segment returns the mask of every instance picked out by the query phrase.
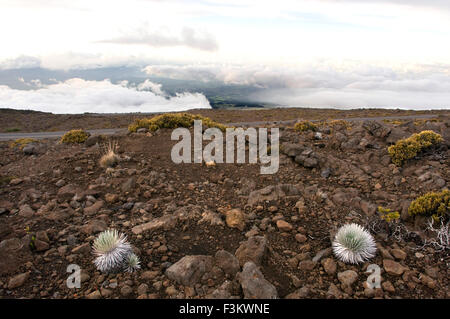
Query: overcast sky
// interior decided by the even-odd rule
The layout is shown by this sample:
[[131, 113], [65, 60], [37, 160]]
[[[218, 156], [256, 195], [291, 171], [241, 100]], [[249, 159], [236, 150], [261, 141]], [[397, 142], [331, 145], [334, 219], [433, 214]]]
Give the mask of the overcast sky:
[[[0, 51], [0, 69], [40, 66], [52, 69], [86, 68], [125, 65], [142, 65], [148, 74], [181, 79], [219, 80], [225, 83], [249, 84], [268, 89], [264, 98], [270, 97], [270, 89], [285, 93], [275, 97], [298, 107], [304, 101], [313, 106], [328, 106], [330, 91], [339, 90], [340, 104], [346, 105], [346, 95], [341, 93], [348, 92], [348, 106], [383, 106], [390, 101], [379, 99], [380, 92], [388, 92], [401, 97], [402, 107], [420, 107], [419, 102], [434, 101], [426, 107], [449, 108], [450, 83], [450, 1], [446, 0], [254, 0], [182, 0], [76, 0], [1, 0], [0, 5], [0, 24], [2, 47]], [[306, 90], [317, 90], [311, 99], [303, 100]], [[415, 92], [416, 98], [407, 98], [408, 92]], [[370, 95], [377, 90], [377, 97]], [[434, 94], [430, 101], [428, 94]], [[8, 91], [8, 96], [16, 93]], [[422, 91], [427, 94], [417, 96]]]

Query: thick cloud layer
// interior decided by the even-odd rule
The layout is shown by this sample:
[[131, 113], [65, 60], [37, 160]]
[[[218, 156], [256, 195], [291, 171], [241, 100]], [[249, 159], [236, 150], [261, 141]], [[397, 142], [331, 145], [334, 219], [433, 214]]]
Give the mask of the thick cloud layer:
[[261, 103], [267, 102], [289, 106], [340, 107], [390, 107], [423, 109], [436, 108], [450, 108], [450, 69], [448, 65], [416, 65], [400, 66], [396, 68], [382, 67], [355, 63], [338, 65], [328, 64], [312, 63], [307, 65], [296, 67], [242, 66], [234, 65], [229, 66], [217, 65], [188, 65], [184, 66], [166, 65], [153, 65], [145, 68], [145, 72], [149, 75], [179, 79], [193, 79], [206, 82], [217, 81], [227, 84], [244, 84], [266, 89], [249, 97]]
[[380, 90], [367, 90], [346, 88], [344, 89], [270, 89], [256, 95], [250, 96], [250, 100], [261, 101], [291, 107], [335, 108], [342, 109], [367, 108], [405, 109], [423, 110], [438, 109], [450, 109], [450, 91], [434, 93], [415, 91], [414, 90], [404, 91]]
[[182, 66], [172, 65], [156, 65], [148, 66], [143, 70], [149, 75], [184, 80], [194, 80], [206, 82], [213, 81], [218, 81], [228, 84], [235, 84], [252, 85], [265, 88], [305, 88], [342, 89], [346, 88], [368, 90], [381, 90], [404, 91], [413, 90], [429, 92], [437, 92], [450, 91], [450, 65], [416, 65], [400, 66], [396, 68], [383, 67], [353, 63], [337, 65], [321, 63], [309, 63], [302, 66], [287, 66], [231, 65], [186, 65]]
[[119, 84], [113, 84], [109, 80], [99, 81], [88, 81], [77, 78], [73, 78], [64, 82], [40, 87], [34, 90], [18, 90], [5, 86], [0, 86], [0, 108], [26, 109], [57, 113], [80, 113], [89, 112], [94, 113], [137, 112], [157, 112], [180, 111], [195, 108], [211, 108], [210, 104], [204, 95], [199, 93], [179, 93], [171, 97], [166, 97], [160, 85], [147, 81], [143, 83], [137, 88], [128, 86], [126, 81]]
[[39, 58], [30, 56], [21, 55], [20, 57], [14, 58], [5, 59], [0, 61], [0, 70], [16, 69], [31, 68], [36, 68], [41, 66], [41, 61]]

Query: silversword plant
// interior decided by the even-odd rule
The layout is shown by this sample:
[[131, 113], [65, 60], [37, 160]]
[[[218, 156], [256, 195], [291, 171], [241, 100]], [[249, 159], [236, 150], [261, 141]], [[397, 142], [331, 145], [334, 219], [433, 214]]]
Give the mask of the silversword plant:
[[376, 248], [375, 241], [371, 234], [361, 226], [353, 223], [342, 226], [338, 231], [332, 244], [334, 253], [337, 258], [346, 263], [356, 264], [367, 260], [375, 256]]
[[129, 272], [133, 272], [141, 268], [140, 265], [140, 260], [138, 256], [136, 254], [132, 253], [128, 255], [126, 259], [125, 270]]
[[128, 255], [132, 254], [132, 250], [131, 246], [127, 241], [126, 236], [116, 230], [107, 230], [99, 234], [93, 244], [94, 255], [98, 257], [93, 261], [99, 271], [106, 273], [115, 272], [124, 268], [127, 264]]

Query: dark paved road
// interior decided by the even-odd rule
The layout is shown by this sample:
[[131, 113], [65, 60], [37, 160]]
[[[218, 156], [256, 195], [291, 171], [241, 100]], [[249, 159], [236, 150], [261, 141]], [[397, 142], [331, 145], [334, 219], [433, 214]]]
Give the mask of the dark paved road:
[[[11, 140], [22, 138], [32, 138], [36, 139], [53, 138], [59, 138], [64, 135], [68, 131], [57, 131], [55, 132], [40, 132], [20, 133], [14, 132], [16, 133], [0, 133], [0, 141]], [[122, 129], [119, 128], [115, 129], [106, 129], [86, 130], [93, 135], [103, 134], [106, 135], [110, 135], [114, 134], [118, 132], [125, 132], [128, 130], [125, 128]]]
[[[0, 141], [15, 140], [15, 139], [24, 138], [44, 139], [47, 138], [60, 138], [67, 131], [59, 131], [55, 132], [41, 132], [19, 133], [0, 133]], [[341, 120], [354, 121], [374, 120], [395, 119], [425, 119], [430, 118], [437, 117], [437, 115], [429, 114], [431, 115], [419, 115], [397, 116], [375, 117], [346, 118]], [[253, 125], [256, 126], [260, 125], [281, 124], [293, 124], [298, 120], [296, 119], [292, 120], [278, 121], [264, 121], [246, 122], [226, 123], [227, 125], [234, 126], [249, 126]], [[115, 129], [104, 129], [86, 130], [93, 135], [103, 134], [104, 135], [111, 135], [117, 133], [124, 133], [128, 130], [125, 128], [119, 128]]]

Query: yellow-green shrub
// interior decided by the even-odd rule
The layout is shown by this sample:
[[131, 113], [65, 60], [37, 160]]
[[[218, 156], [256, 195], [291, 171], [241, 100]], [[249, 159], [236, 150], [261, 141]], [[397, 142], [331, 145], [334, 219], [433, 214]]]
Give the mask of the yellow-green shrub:
[[432, 131], [423, 131], [417, 134], [414, 134], [408, 138], [399, 140], [395, 144], [388, 147], [388, 152], [391, 157], [393, 163], [398, 166], [402, 166], [406, 161], [415, 157], [422, 151], [434, 145], [437, 145], [443, 141], [442, 136]]
[[203, 125], [209, 128], [214, 127], [218, 128], [223, 131], [225, 131], [226, 127], [225, 125], [216, 122], [207, 117], [199, 115], [186, 113], [167, 113], [150, 118], [136, 119], [133, 123], [129, 125], [128, 130], [131, 132], [136, 132], [140, 128], [146, 128], [151, 131], [155, 131], [162, 128], [174, 128], [183, 127], [188, 128], [194, 126], [194, 120], [201, 120]]
[[393, 212], [392, 210], [387, 208], [384, 208], [381, 206], [378, 207], [378, 211], [380, 214], [380, 218], [388, 222], [397, 221], [400, 217], [400, 213], [397, 211]]
[[81, 129], [77, 129], [79, 130], [71, 130], [67, 132], [63, 135], [61, 139], [61, 143], [82, 143], [86, 141], [90, 135], [89, 133]]
[[11, 143], [10, 146], [11, 148], [18, 147], [21, 149], [22, 149], [28, 144], [32, 143], [37, 142], [37, 140], [30, 138], [20, 138]]
[[302, 121], [300, 122], [299, 122], [294, 125], [294, 129], [298, 131], [304, 132], [307, 131], [316, 131], [317, 129], [317, 125], [309, 121]]
[[408, 213], [412, 216], [417, 215], [433, 216], [435, 218], [439, 218], [449, 214], [450, 210], [450, 190], [444, 190], [440, 192], [430, 192], [423, 195], [414, 200], [410, 205], [408, 209]]

